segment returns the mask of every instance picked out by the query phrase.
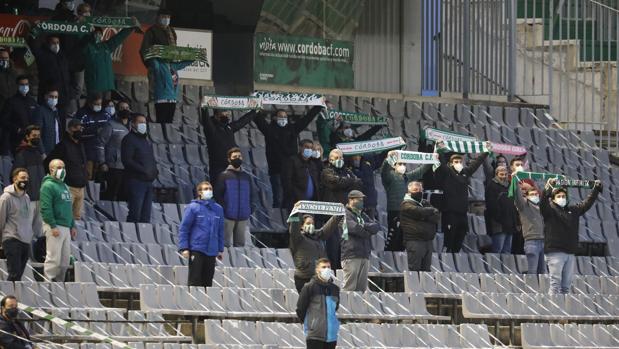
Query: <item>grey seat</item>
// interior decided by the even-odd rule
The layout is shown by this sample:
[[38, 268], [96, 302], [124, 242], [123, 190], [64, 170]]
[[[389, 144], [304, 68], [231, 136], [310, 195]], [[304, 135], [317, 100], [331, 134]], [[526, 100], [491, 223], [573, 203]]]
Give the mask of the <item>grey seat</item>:
[[552, 340], [550, 334], [550, 324], [534, 323], [522, 323], [521, 326], [521, 335], [522, 345], [524, 349], [535, 348], [554, 347], [555, 345]]

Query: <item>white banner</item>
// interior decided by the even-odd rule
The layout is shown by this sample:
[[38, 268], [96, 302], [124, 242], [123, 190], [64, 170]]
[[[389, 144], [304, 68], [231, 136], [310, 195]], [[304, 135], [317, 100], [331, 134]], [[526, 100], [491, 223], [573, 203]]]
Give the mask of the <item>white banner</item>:
[[317, 106], [321, 106], [325, 107], [325, 101], [323, 96], [318, 94], [298, 93], [289, 93], [267, 92], [260, 91], [258, 92], [254, 92], [253, 95], [262, 99], [262, 105], [288, 105]]
[[376, 140], [357, 142], [339, 143], [335, 146], [342, 151], [344, 155], [354, 155], [374, 152], [378, 152], [400, 148], [406, 145], [406, 142], [400, 137], [395, 137], [391, 138]]
[[212, 71], [213, 65], [212, 56], [213, 36], [212, 31], [180, 28], [175, 28], [177, 35], [177, 46], [181, 46], [206, 49], [207, 53], [207, 60], [210, 67], [204, 62], [196, 61], [191, 65], [179, 71], [178, 74], [180, 78], [206, 80], [212, 80]]
[[434, 153], [427, 153], [410, 151], [406, 151], [398, 150], [396, 153], [396, 163], [415, 164], [440, 164], [439, 157], [438, 159], [438, 154]]
[[261, 99], [256, 97], [236, 96], [225, 96], [207, 95], [202, 97], [201, 108], [224, 109], [231, 109], [240, 110], [259, 109], [262, 107], [262, 103]]

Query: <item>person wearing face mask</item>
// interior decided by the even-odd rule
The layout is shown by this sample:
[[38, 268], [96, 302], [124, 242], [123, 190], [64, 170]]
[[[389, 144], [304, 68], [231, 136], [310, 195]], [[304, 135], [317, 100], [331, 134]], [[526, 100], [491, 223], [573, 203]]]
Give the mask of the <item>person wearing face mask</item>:
[[242, 170], [243, 157], [240, 148], [235, 147], [228, 150], [228, 157], [229, 165], [227, 169], [219, 175], [215, 187], [214, 194], [216, 202], [220, 204], [224, 209], [224, 229], [225, 233], [224, 238], [224, 243], [226, 247], [241, 247], [245, 245], [245, 235], [249, 228], [249, 218], [255, 207], [255, 200], [257, 196], [254, 192], [251, 177]]
[[433, 241], [437, 231], [437, 226], [440, 220], [440, 212], [427, 201], [423, 199], [423, 184], [419, 181], [413, 181], [408, 184], [408, 191], [405, 195], [400, 208], [400, 216], [401, 228], [408, 259], [408, 269], [411, 271], [431, 271], [431, 265], [433, 249]]
[[[460, 252], [466, 234], [468, 230], [468, 220], [467, 213], [469, 209], [468, 194], [468, 186], [470, 182], [470, 178], [484, 162], [489, 153], [482, 153], [467, 166], [464, 165], [463, 156], [459, 154], [451, 155], [447, 164], [442, 159], [441, 164], [434, 173], [435, 179], [439, 186], [443, 191], [443, 202], [441, 210], [442, 216], [442, 229], [445, 235], [445, 244], [447, 252], [456, 253]], [[485, 147], [491, 152], [492, 145], [488, 142]]]
[[300, 142], [300, 150], [298, 154], [289, 158], [288, 161], [285, 161], [282, 169], [282, 183], [284, 191], [284, 198], [283, 206], [288, 209], [292, 209], [293, 204], [301, 200], [309, 200], [316, 201], [319, 197], [320, 170], [314, 161], [311, 161], [313, 154], [313, 140], [305, 139]]
[[209, 160], [209, 176], [212, 183], [216, 186], [216, 180], [219, 174], [225, 170], [228, 165], [227, 153], [229, 149], [237, 147], [234, 134], [243, 128], [253, 120], [256, 114], [256, 110], [251, 110], [236, 120], [232, 120], [232, 111], [226, 110], [216, 109], [213, 116], [208, 117], [208, 109], [203, 109], [202, 116]]
[[344, 284], [343, 289], [347, 291], [355, 291], [366, 292], [368, 285], [369, 259], [371, 251], [371, 236], [377, 234], [380, 229], [380, 225], [369, 217], [363, 212], [365, 195], [360, 190], [353, 190], [348, 193], [348, 202], [346, 206], [346, 229], [344, 229], [344, 225], [340, 225], [341, 252], [342, 266], [344, 274]]
[[1, 109], [5, 102], [10, 96], [12, 96], [17, 87], [16, 86], [16, 82], [17, 72], [13, 68], [11, 63], [9, 51], [4, 48], [0, 48], [0, 107]]
[[340, 122], [338, 128], [331, 132], [330, 141], [330, 145], [332, 149], [336, 148], [336, 145], [340, 143], [354, 142], [357, 141], [365, 141], [369, 140], [377, 133], [382, 129], [383, 125], [377, 125], [373, 126], [361, 134], [357, 135], [351, 124], [347, 122]]
[[298, 136], [312, 121], [322, 111], [322, 106], [314, 106], [303, 116], [293, 123], [291, 122], [287, 112], [282, 109], [277, 110], [270, 123], [265, 120], [266, 114], [259, 114], [253, 121], [264, 136], [266, 145], [266, 155], [273, 196], [273, 207], [282, 207], [282, 182], [281, 178], [282, 168], [285, 160], [298, 153]]
[[24, 131], [28, 125], [32, 124], [34, 114], [37, 108], [37, 103], [29, 93], [30, 89], [29, 78], [23, 74], [15, 78], [16, 88], [12, 91], [13, 95], [6, 100], [0, 109], [0, 129], [4, 129], [5, 133], [0, 142], [0, 153], [2, 153], [2, 143], [6, 142], [5, 146], [13, 153], [22, 140]]
[[377, 153], [379, 154], [369, 153], [362, 155], [355, 155], [345, 159], [346, 164], [357, 177], [362, 180], [363, 187], [362, 191], [366, 194], [364, 212], [373, 219], [377, 219], [377, 197], [378, 195], [375, 184], [375, 171], [381, 167], [383, 161], [387, 154], [387, 152]]
[[[81, 53], [83, 57], [85, 69], [83, 73], [87, 95], [99, 94], [103, 94], [106, 99], [110, 98], [111, 93], [116, 87], [111, 55], [129, 36], [137, 27], [131, 28], [125, 28], [120, 31], [105, 41], [103, 39], [104, 30], [100, 27], [96, 27], [92, 34], [85, 36], [82, 40]], [[134, 23], [139, 23], [134, 18]]]
[[49, 174], [44, 178], [40, 193], [41, 209], [41, 215], [43, 223], [43, 229], [46, 239], [46, 255], [44, 265], [44, 273], [46, 278], [55, 282], [64, 282], [66, 271], [70, 265], [71, 247], [70, 240], [76, 236], [77, 232], [73, 216], [73, 199], [69, 186], [64, 182], [68, 173], [63, 161], [59, 159], [54, 159], [49, 162]]
[[[524, 246], [525, 242], [523, 235], [522, 227], [518, 224], [517, 228], [512, 236], [511, 254], [525, 254]], [[523, 156], [519, 156], [512, 159], [509, 163], [509, 174], [507, 180], [511, 183], [512, 175], [513, 173], [525, 171], [525, 160]], [[521, 182], [521, 187], [524, 191], [524, 186], [535, 188], [535, 181], [530, 179], [526, 179]], [[517, 216], [517, 221], [520, 222], [519, 218]]]
[[57, 34], [49, 34], [44, 42], [39, 46], [32, 42], [29, 45], [35, 57], [38, 72], [39, 92], [38, 100], [41, 104], [46, 101], [45, 95], [52, 86], [57, 90], [59, 97], [57, 108], [64, 114], [72, 114], [78, 109], [76, 104], [69, 106], [69, 101], [73, 99], [74, 95], [71, 78], [71, 74], [69, 68], [70, 64], [67, 56], [70, 51], [61, 44], [60, 36]]
[[151, 143], [147, 140], [148, 129], [146, 117], [140, 114], [133, 114], [131, 124], [131, 132], [124, 137], [121, 142], [121, 161], [124, 168], [124, 183], [127, 190], [127, 197], [129, 212], [127, 218], [127, 222], [144, 223], [150, 223], [153, 197], [153, 181], [158, 177], [158, 170], [156, 165], [156, 161]]
[[34, 236], [34, 226], [43, 224], [39, 215], [32, 216], [30, 213], [32, 204], [26, 190], [29, 184], [29, 177], [26, 168], [17, 168], [12, 171], [12, 184], [4, 188], [2, 195], [0, 195], [0, 231], [2, 238], [2, 245], [5, 256], [7, 260], [8, 281], [20, 281], [27, 263], [29, 257], [30, 245]]
[[334, 274], [329, 260], [325, 258], [321, 258], [316, 262], [315, 273], [311, 280], [304, 285], [299, 294], [296, 310], [297, 317], [304, 325], [304, 330], [306, 338], [306, 347], [309, 349], [335, 349], [337, 345], [338, 334], [340, 324], [336, 313], [339, 307], [340, 295], [340, 290], [338, 286], [333, 283], [334, 279]]
[[504, 166], [498, 166], [495, 171], [495, 176], [487, 185], [485, 191], [485, 200], [486, 206], [485, 217], [488, 224], [488, 234], [492, 239], [492, 253], [511, 253], [512, 236], [516, 233], [518, 222], [518, 213], [512, 199], [508, 197], [508, 190], [510, 183], [508, 179], [507, 168]]
[[222, 260], [224, 249], [224, 215], [223, 208], [213, 200], [213, 188], [207, 180], [196, 185], [197, 199], [191, 201], [185, 209], [179, 228], [179, 240], [178, 245], [179, 251], [189, 262], [188, 286], [211, 287], [216, 265], [216, 259]]
[[103, 146], [99, 141], [98, 134], [101, 128], [109, 122], [113, 118], [103, 108], [103, 99], [101, 93], [97, 93], [88, 97], [86, 105], [77, 112], [74, 116], [75, 119], [80, 120], [84, 128], [81, 140], [86, 150], [87, 164], [89, 179], [93, 179], [97, 170], [105, 173], [106, 168], [100, 168], [104, 163], [98, 163], [98, 151]]
[[556, 294], [561, 293], [566, 294], [570, 292], [575, 270], [576, 260], [575, 255], [578, 251], [580, 218], [591, 208], [602, 190], [602, 184], [600, 180], [595, 181], [592, 191], [584, 201], [574, 204], [568, 204], [567, 188], [556, 186], [556, 179], [548, 179], [540, 201], [540, 210], [544, 224], [544, 254], [550, 277], [550, 294]]
[[38, 125], [41, 129], [41, 146], [43, 154], [49, 154], [60, 141], [62, 127], [65, 123], [64, 115], [59, 111], [57, 107], [59, 99], [59, 93], [57, 87], [51, 86], [47, 88], [45, 95], [45, 101], [39, 104], [33, 113], [31, 123]]
[[73, 216], [75, 220], [81, 219], [83, 207], [85, 188], [88, 183], [87, 157], [85, 148], [82, 141], [83, 127], [81, 121], [77, 119], [71, 119], [68, 124], [66, 133], [63, 139], [47, 156], [44, 163], [46, 166], [53, 159], [59, 159], [64, 162], [66, 170], [66, 178], [64, 182], [69, 186], [73, 200]]
[[484, 186], [487, 186], [489, 181], [491, 181], [494, 177], [496, 168], [500, 166], [508, 167], [508, 163], [506, 158], [503, 154], [499, 154], [492, 160], [489, 158], [487, 158], [482, 165], [482, 167], [484, 174]]
[[34, 345], [32, 341], [30, 341], [30, 335], [25, 325], [18, 318], [19, 312], [17, 298], [12, 295], [5, 295], [0, 301], [1, 314], [0, 315], [0, 346], [9, 349], [33, 349]]
[[299, 214], [290, 218], [289, 231], [290, 236], [289, 247], [294, 261], [295, 267], [294, 279], [296, 288], [299, 293], [305, 284], [310, 281], [315, 272], [316, 261], [327, 256], [325, 248], [324, 240], [334, 235], [338, 235], [338, 227], [344, 216], [333, 216], [319, 229], [315, 228], [314, 216], [309, 214]]
[[155, 24], [150, 27], [144, 34], [140, 49], [140, 55], [144, 64], [148, 68], [149, 95], [151, 100], [155, 100], [155, 73], [152, 66], [144, 59], [147, 52], [152, 46], [156, 45], [177, 46], [177, 35], [173, 27], [170, 25], [172, 12], [164, 8], [162, 8], [158, 11]]
[[520, 193], [514, 193], [514, 202], [518, 211], [524, 239], [524, 251], [527, 258], [527, 274], [544, 274], [546, 271], [546, 266], [544, 260], [544, 231], [543, 218], [540, 211], [540, 197], [539, 192], [535, 187], [530, 187]]
[[312, 161], [316, 164], [320, 171], [321, 172], [325, 165], [325, 162], [324, 157], [325, 151], [319, 141], [314, 141], [314, 144], [312, 156]]
[[381, 180], [387, 196], [387, 208], [388, 230], [386, 241], [385, 250], [390, 251], [404, 251], [404, 245], [399, 221], [400, 217], [400, 206], [403, 198], [407, 191], [407, 186], [410, 181], [421, 180], [425, 173], [433, 166], [428, 164], [420, 166], [408, 172], [406, 164], [398, 163], [396, 159], [396, 150], [388, 151], [385, 161], [384, 159], [381, 169]]
[[97, 157], [96, 161], [100, 166], [101, 171], [103, 172], [106, 184], [106, 189], [100, 195], [102, 200], [119, 201], [123, 201], [127, 198], [122, 189], [124, 169], [121, 158], [121, 145], [124, 138], [129, 132], [129, 123], [131, 114], [127, 109], [114, 114], [116, 117], [107, 122], [98, 131], [97, 136]]

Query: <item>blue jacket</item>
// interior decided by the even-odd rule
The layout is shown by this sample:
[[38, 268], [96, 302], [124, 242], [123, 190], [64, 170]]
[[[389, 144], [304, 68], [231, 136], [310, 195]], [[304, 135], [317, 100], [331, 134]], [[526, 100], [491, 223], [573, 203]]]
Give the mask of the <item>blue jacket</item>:
[[[178, 80], [177, 71], [182, 69], [192, 64], [194, 62], [187, 61], [176, 63], [165, 62], [159, 59], [150, 59], [148, 62], [149, 67], [153, 75], [155, 83], [154, 94], [154, 101], [163, 100], [176, 100], [179, 86]], [[173, 74], [177, 76], [176, 83], [173, 79]]]
[[106, 111], [102, 110], [98, 112], [93, 111], [90, 106], [86, 106], [79, 109], [73, 118], [81, 120], [84, 130], [81, 141], [84, 143], [87, 159], [91, 161], [97, 161], [97, 151], [100, 146], [98, 137], [97, 136], [100, 128], [107, 124], [111, 117]]
[[60, 141], [65, 128], [64, 127], [64, 120], [59, 114], [58, 110], [52, 110], [45, 104], [38, 106], [32, 116], [33, 118], [32, 123], [41, 127], [41, 144], [43, 153], [48, 154], [53, 150], [56, 144]]
[[224, 252], [224, 229], [223, 208], [213, 200], [193, 200], [186, 208], [179, 229], [179, 251], [187, 250], [199, 252], [209, 256], [217, 256], [219, 252]]
[[147, 139], [145, 135], [140, 135], [135, 132], [131, 132], [122, 139], [121, 146], [121, 158], [124, 169], [125, 178], [130, 178], [146, 182], [152, 182], [158, 177], [158, 170], [156, 166], [156, 162], [153, 149], [150, 143]]
[[252, 186], [250, 176], [245, 172], [233, 170], [230, 165], [228, 169], [220, 174], [216, 182], [214, 193], [215, 200], [224, 208], [225, 218], [229, 220], [241, 221], [249, 219], [252, 211]]

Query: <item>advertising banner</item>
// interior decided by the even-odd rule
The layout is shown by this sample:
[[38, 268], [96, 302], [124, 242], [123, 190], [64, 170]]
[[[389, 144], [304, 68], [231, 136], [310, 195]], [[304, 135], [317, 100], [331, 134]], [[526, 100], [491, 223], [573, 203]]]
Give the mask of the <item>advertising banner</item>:
[[352, 42], [332, 40], [324, 40], [319, 38], [291, 36], [266, 33], [256, 33], [254, 44], [254, 82], [263, 83], [319, 87], [350, 89], [354, 88], [354, 79], [353, 64], [354, 50]]
[[177, 35], [177, 46], [191, 47], [194, 48], [206, 49], [207, 61], [196, 61], [191, 65], [179, 71], [179, 78], [206, 80], [212, 80], [212, 53], [213, 35], [211, 31], [193, 29], [175, 28]]

